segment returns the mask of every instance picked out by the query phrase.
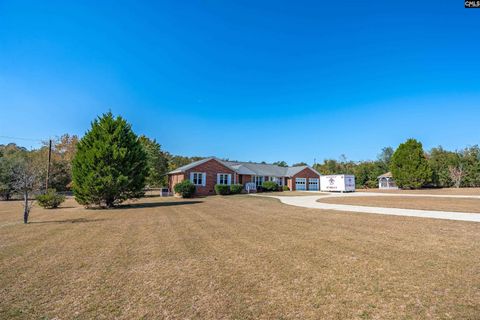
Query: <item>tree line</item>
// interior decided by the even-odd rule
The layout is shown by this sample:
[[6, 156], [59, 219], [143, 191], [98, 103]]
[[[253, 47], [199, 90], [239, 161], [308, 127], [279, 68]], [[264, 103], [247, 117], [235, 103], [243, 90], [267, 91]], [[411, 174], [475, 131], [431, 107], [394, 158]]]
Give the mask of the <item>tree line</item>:
[[[49, 141], [43, 141], [42, 146], [37, 149], [29, 150], [14, 143], [10, 143], [5, 145], [0, 145], [0, 200], [10, 200], [17, 192], [14, 187], [14, 183], [16, 179], [14, 168], [18, 168], [21, 162], [27, 162], [32, 169], [36, 172], [36, 185], [39, 190], [45, 183], [47, 175], [47, 165]], [[190, 157], [175, 155], [163, 150], [160, 144], [155, 140], [143, 135], [138, 137], [138, 141], [143, 148], [146, 154], [146, 164], [147, 170], [145, 179], [146, 187], [151, 188], [157, 188], [167, 185], [167, 180], [166, 173], [179, 167], [204, 158], [202, 157]], [[80, 139], [75, 135], [65, 134], [52, 140], [51, 162], [49, 176], [49, 187], [59, 192], [71, 191], [73, 186], [72, 181], [72, 163], [75, 156]]]
[[[47, 165], [50, 141], [45, 141], [39, 149], [28, 150], [13, 143], [0, 146], [0, 200], [9, 200], [16, 196], [21, 196], [24, 201], [24, 222], [27, 224], [33, 198], [47, 208], [55, 208], [65, 197], [58, 196], [57, 192], [72, 191], [77, 202], [88, 207], [93, 206], [112, 207], [128, 199], [143, 197], [145, 188], [163, 187], [167, 182], [166, 172], [201, 158], [193, 157], [175, 156], [163, 150], [158, 142], [144, 135], [138, 136], [134, 133], [129, 123], [121, 117], [108, 112], [93, 121], [91, 127], [81, 139], [74, 135], [66, 134], [52, 141], [50, 165]], [[45, 188], [48, 180], [49, 191]]]
[[326, 159], [320, 164], [315, 164], [314, 168], [322, 174], [355, 174], [357, 188], [374, 188], [378, 186], [378, 176], [390, 171], [398, 186], [402, 188], [441, 187], [480, 187], [480, 147], [476, 145], [453, 151], [449, 151], [440, 146], [433, 148], [427, 152], [423, 150], [422, 143], [414, 139], [408, 139], [395, 150], [391, 147], [386, 147], [381, 150], [376, 160], [355, 162], [347, 160], [343, 155], [340, 160]]
[[[30, 151], [15, 144], [0, 145], [0, 199], [9, 200], [14, 195], [22, 195], [24, 202], [24, 221], [28, 221], [28, 213], [30, 209], [29, 199], [33, 194], [43, 193], [45, 202], [55, 193], [45, 189], [47, 177], [49, 187], [57, 191], [67, 191], [72, 190], [78, 203], [88, 206], [97, 206], [112, 207], [128, 199], [134, 199], [143, 196], [146, 187], [154, 188], [167, 185], [167, 172], [203, 158], [195, 157], [175, 156], [163, 150], [157, 141], [144, 135], [138, 136], [134, 133], [129, 123], [121, 117], [109, 112], [100, 116], [91, 123], [91, 127], [82, 138], [66, 134], [52, 141], [51, 164], [47, 166], [46, 161], [49, 151], [49, 142], [44, 142], [40, 148]], [[477, 145], [454, 151], [448, 151], [439, 146], [425, 153], [421, 143], [413, 139], [409, 139], [395, 150], [390, 147], [383, 148], [376, 160], [353, 162], [342, 156], [340, 160], [328, 159], [319, 164], [314, 164], [314, 168], [322, 174], [352, 174], [356, 176], [357, 187], [372, 188], [377, 186], [379, 175], [391, 170], [396, 183], [403, 188], [440, 187], [480, 187], [480, 149]], [[49, 205], [53, 207], [62, 198], [53, 198]], [[278, 166], [287, 166], [286, 161], [276, 161]], [[307, 165], [302, 162], [293, 166]]]

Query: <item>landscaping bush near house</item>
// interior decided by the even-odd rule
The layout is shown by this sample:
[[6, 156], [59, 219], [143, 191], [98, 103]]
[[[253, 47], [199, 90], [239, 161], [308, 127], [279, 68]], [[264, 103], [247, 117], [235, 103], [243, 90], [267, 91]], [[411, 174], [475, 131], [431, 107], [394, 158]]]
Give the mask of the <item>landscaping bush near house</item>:
[[230, 186], [228, 185], [216, 184], [214, 188], [217, 195], [226, 195], [230, 194]]
[[283, 191], [290, 191], [290, 190], [288, 186], [283, 186], [282, 190], [283, 188]]
[[55, 189], [49, 189], [46, 194], [39, 195], [35, 198], [40, 206], [47, 209], [51, 209], [56, 208], [62, 203], [65, 201], [65, 196], [58, 194]]
[[189, 180], [183, 180], [182, 182], [178, 183], [174, 186], [174, 189], [175, 193], [180, 194], [182, 198], [190, 198], [194, 195], [195, 191], [195, 185]]
[[230, 193], [233, 194], [240, 194], [243, 190], [243, 185], [241, 184], [232, 184], [230, 187]]
[[268, 192], [277, 191], [279, 190], [279, 187], [277, 183], [272, 181], [266, 181], [262, 183], [262, 187], [264, 191]]

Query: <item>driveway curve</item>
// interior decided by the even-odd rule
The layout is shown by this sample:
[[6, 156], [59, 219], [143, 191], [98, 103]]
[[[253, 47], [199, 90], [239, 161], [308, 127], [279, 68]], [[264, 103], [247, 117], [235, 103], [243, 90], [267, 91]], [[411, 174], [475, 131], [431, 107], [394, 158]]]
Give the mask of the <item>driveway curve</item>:
[[[284, 204], [308, 208], [328, 210], [333, 210], [346, 212], [363, 213], [368, 213], [399, 216], [404, 216], [450, 220], [476, 222], [480, 222], [480, 213], [437, 211], [431, 210], [408, 209], [377, 207], [323, 203], [318, 201], [316, 200], [337, 197], [375, 196], [383, 196], [383, 193], [362, 193], [343, 194], [336, 194], [304, 196], [275, 196], [261, 195], [257, 194], [251, 196], [264, 196], [278, 199]], [[401, 196], [439, 197], [456, 198], [469, 198], [480, 199], [480, 196], [462, 196], [450, 195], [446, 196], [434, 195], [401, 194]], [[392, 196], [392, 194], [388, 194], [388, 196]]]

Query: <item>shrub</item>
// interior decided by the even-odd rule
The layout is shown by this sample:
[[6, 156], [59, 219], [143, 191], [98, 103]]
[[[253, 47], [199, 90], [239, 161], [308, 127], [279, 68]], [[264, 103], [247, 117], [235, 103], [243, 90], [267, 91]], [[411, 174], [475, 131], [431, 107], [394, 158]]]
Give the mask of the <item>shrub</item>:
[[243, 190], [243, 185], [241, 184], [232, 184], [230, 187], [230, 193], [233, 194], [240, 194]]
[[283, 188], [283, 191], [290, 191], [290, 190], [288, 186], [283, 186], [282, 190]]
[[279, 187], [277, 183], [272, 181], [266, 181], [262, 183], [262, 187], [264, 190], [265, 191], [269, 192], [274, 191], [278, 191]]
[[226, 195], [230, 194], [230, 187], [229, 185], [217, 184], [216, 184], [214, 188], [217, 195]]
[[366, 188], [378, 188], [378, 182], [377, 180], [373, 181], [374, 180], [370, 180], [366, 182], [364, 186]]
[[174, 191], [182, 196], [182, 198], [189, 198], [193, 196], [195, 192], [195, 185], [189, 180], [183, 180], [182, 182], [178, 183], [174, 186]]
[[47, 193], [37, 196], [36, 199], [39, 205], [44, 208], [49, 209], [57, 208], [59, 205], [65, 201], [65, 196], [58, 194], [55, 189], [48, 189]]

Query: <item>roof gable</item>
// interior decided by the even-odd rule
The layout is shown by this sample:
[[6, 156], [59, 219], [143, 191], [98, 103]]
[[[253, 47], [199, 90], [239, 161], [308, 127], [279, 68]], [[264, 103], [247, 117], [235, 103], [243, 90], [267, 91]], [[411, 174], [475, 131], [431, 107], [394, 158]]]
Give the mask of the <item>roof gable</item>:
[[169, 172], [168, 174], [171, 174], [184, 172], [199, 165], [209, 161], [209, 160], [216, 159], [212, 157], [209, 158], [201, 159], [202, 160], [195, 161], [186, 165], [180, 167], [174, 170]]
[[386, 172], [388, 173], [385, 173], [377, 177], [378, 179], [381, 178], [385, 178], [389, 177], [387, 178], [392, 178], [393, 176], [391, 172]]
[[320, 173], [311, 167], [309, 166], [298, 166], [296, 167], [288, 167], [287, 173], [286, 176], [291, 177], [306, 169], [308, 169], [315, 173], [316, 174], [321, 175]]

